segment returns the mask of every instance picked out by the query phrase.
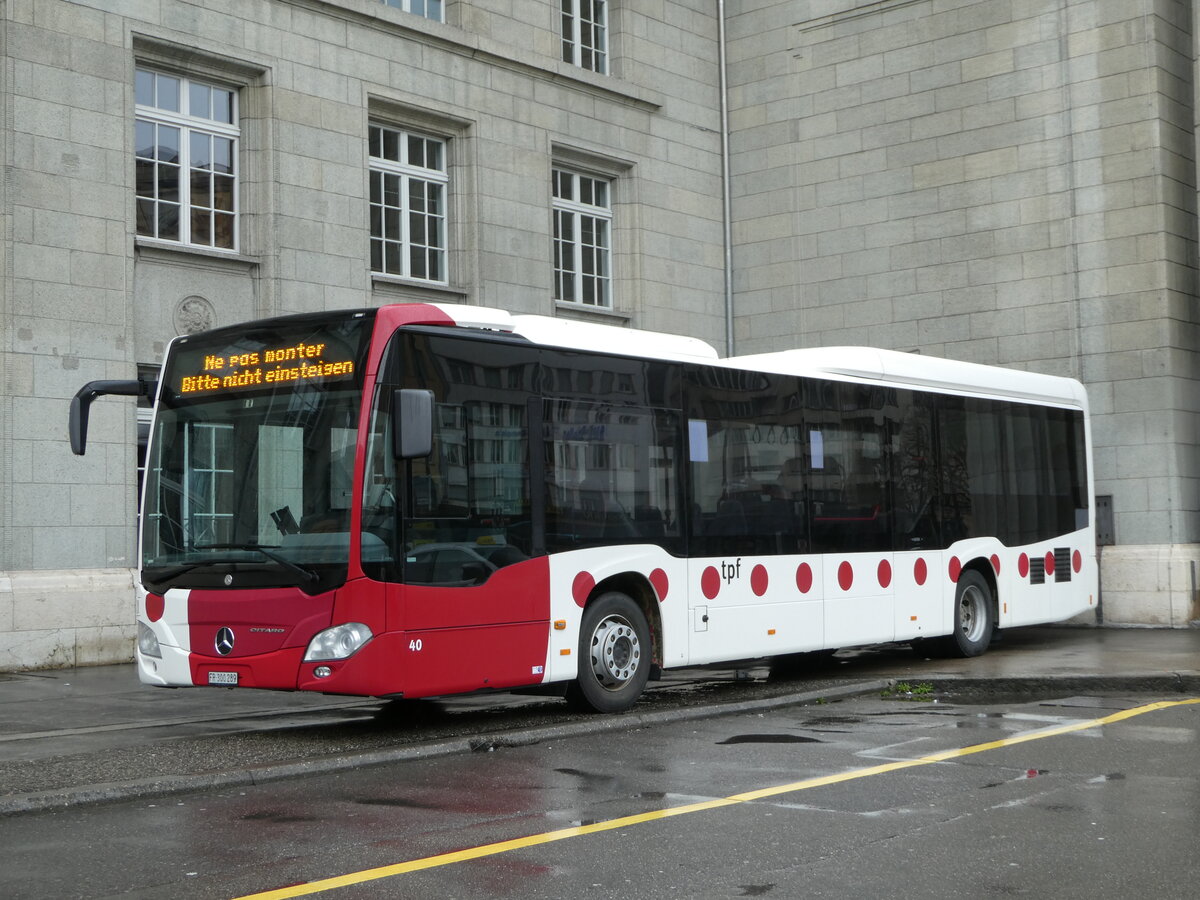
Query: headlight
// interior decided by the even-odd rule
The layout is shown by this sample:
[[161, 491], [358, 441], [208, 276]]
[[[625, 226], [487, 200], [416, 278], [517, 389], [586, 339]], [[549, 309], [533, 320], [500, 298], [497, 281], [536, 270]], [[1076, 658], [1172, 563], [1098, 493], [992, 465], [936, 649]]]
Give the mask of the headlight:
[[361, 623], [347, 623], [323, 631], [314, 636], [305, 652], [304, 661], [335, 660], [348, 658], [364, 646], [373, 636], [369, 627]]
[[139, 621], [137, 624], [137, 637], [138, 649], [142, 655], [161, 659], [162, 655], [158, 639], [152, 630], [144, 623]]

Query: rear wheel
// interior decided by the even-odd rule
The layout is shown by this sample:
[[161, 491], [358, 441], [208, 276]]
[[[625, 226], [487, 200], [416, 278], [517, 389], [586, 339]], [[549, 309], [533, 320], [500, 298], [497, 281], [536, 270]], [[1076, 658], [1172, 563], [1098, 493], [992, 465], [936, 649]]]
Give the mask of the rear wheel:
[[567, 689], [567, 699], [574, 708], [599, 712], [618, 712], [630, 708], [641, 695], [649, 677], [652, 662], [649, 627], [642, 611], [632, 599], [623, 593], [611, 592], [600, 595], [588, 605], [584, 612], [580, 633], [578, 678]]
[[961, 573], [957, 583], [954, 617], [954, 630], [943, 644], [948, 655], [963, 657], [975, 657], [985, 652], [991, 641], [995, 625], [995, 601], [990, 584], [984, 576], [975, 570], [968, 569]]

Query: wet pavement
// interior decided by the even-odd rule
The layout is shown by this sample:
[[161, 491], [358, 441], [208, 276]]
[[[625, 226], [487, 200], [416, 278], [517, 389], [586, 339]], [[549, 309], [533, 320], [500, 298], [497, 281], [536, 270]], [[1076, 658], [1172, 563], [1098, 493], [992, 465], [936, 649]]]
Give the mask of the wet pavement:
[[427, 758], [639, 726], [828, 700], [907, 686], [952, 695], [1067, 696], [1082, 693], [1200, 694], [1200, 629], [1165, 630], [1040, 627], [1007, 631], [985, 656], [970, 660], [929, 659], [903, 644], [842, 652], [808, 670], [775, 677], [766, 665], [669, 671], [630, 712], [613, 717], [570, 713], [561, 700], [537, 696], [475, 695], [432, 701], [387, 702], [369, 699], [212, 688], [170, 690], [139, 685], [133, 665], [0, 675], [0, 814], [8, 815], [86, 803], [268, 781], [406, 759]]

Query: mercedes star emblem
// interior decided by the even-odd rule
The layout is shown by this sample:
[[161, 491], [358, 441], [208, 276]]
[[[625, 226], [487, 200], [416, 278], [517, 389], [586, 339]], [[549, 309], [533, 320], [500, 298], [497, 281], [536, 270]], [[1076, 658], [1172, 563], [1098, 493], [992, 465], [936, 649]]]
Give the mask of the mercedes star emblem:
[[234, 645], [235, 639], [233, 631], [227, 627], [223, 627], [216, 633], [215, 648], [219, 655], [225, 656], [232, 652]]

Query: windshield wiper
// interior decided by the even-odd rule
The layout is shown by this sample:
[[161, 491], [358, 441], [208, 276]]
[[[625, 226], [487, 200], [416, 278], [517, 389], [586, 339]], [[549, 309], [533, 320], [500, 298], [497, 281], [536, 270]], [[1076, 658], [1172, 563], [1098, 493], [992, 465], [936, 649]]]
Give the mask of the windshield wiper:
[[272, 561], [278, 564], [301, 580], [301, 584], [314, 585], [319, 582], [320, 577], [316, 572], [302, 567], [269, 549], [257, 543], [217, 543], [219, 544], [195, 545], [194, 550], [240, 550], [257, 552]]
[[180, 575], [198, 568], [204, 567], [223, 562], [232, 563], [237, 561], [207, 560], [203, 562], [195, 562], [184, 564], [168, 569], [164, 572], [156, 573], [154, 580], [157, 582], [167, 581]]

